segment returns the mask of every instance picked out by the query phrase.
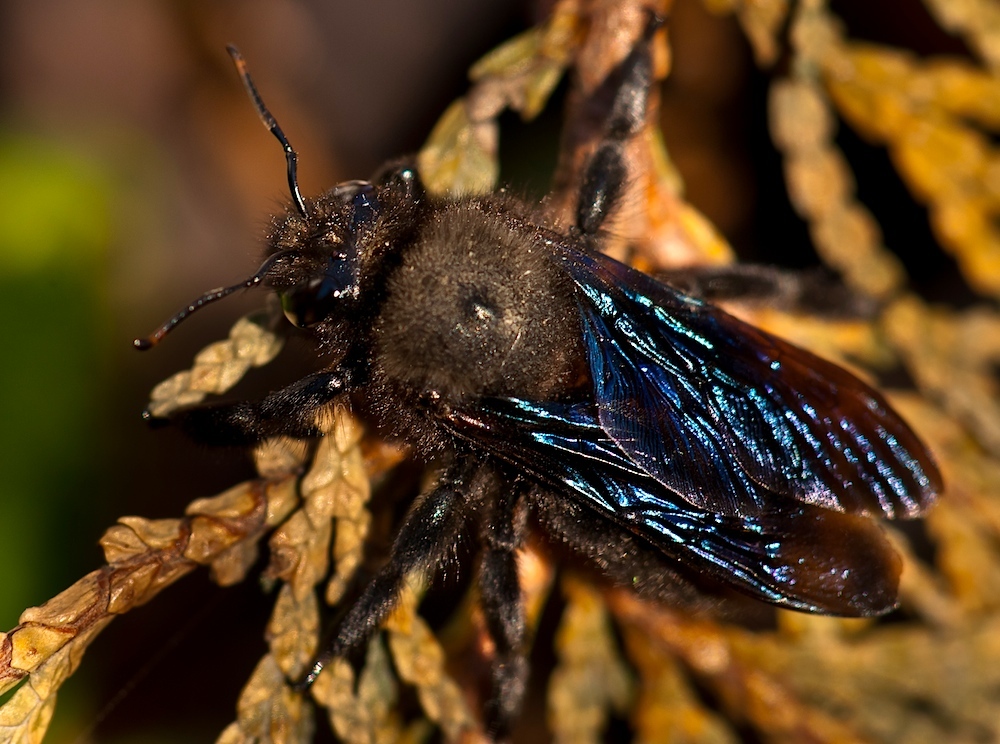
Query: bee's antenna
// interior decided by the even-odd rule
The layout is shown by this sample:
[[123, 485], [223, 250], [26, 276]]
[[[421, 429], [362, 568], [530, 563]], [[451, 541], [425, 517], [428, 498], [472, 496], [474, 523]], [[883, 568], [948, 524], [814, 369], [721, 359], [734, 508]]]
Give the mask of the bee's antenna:
[[277, 260], [286, 258], [297, 251], [290, 249], [277, 252], [268, 257], [253, 276], [244, 281], [228, 287], [212, 289], [201, 296], [179, 311], [150, 335], [144, 338], [137, 338], [133, 340], [133, 346], [137, 349], [143, 351], [150, 349], [158, 343], [181, 322], [193, 313], [208, 304], [213, 303], [228, 296], [239, 289], [252, 288], [261, 282]]
[[250, 75], [244, 58], [235, 46], [230, 44], [226, 47], [236, 67], [237, 71], [258, 114], [265, 127], [276, 137], [283, 147], [286, 157], [288, 182], [292, 198], [298, 211], [303, 217], [307, 217], [306, 207], [298, 185], [297, 176], [297, 154], [290, 144], [277, 122], [264, 103]]
[[135, 338], [133, 344], [136, 349], [144, 351], [153, 347], [178, 324], [194, 312], [203, 307], [227, 296], [239, 289], [251, 287], [260, 282], [260, 278], [256, 276], [238, 284], [223, 288], [217, 288], [207, 292], [174, 315], [147, 338]]

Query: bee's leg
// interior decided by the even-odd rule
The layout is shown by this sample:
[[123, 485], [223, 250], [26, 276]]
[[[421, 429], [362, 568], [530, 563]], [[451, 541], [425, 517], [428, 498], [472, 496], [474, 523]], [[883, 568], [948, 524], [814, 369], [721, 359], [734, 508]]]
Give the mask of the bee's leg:
[[524, 645], [524, 610], [518, 574], [517, 553], [523, 542], [526, 529], [527, 511], [524, 499], [519, 497], [518, 492], [505, 489], [484, 504], [480, 512], [480, 540], [483, 547], [479, 579], [482, 608], [488, 631], [494, 643], [495, 655], [492, 664], [492, 697], [488, 705], [485, 718], [488, 732], [498, 740], [505, 739], [521, 708], [529, 670]]
[[470, 505], [480, 503], [484, 493], [492, 490], [493, 482], [475, 460], [459, 458], [445, 473], [436, 487], [418, 499], [406, 516], [394, 542], [389, 559], [365, 588], [346, 614], [328, 648], [317, 657], [310, 671], [298, 685], [303, 689], [311, 685], [330, 661], [335, 658], [352, 658], [363, 649], [394, 607], [407, 576], [413, 572], [432, 573], [447, 557], [457, 543], [468, 520]]
[[567, 548], [572, 556], [583, 561], [586, 566], [600, 574], [609, 583], [629, 590], [644, 598], [671, 605], [694, 609], [713, 604], [720, 591], [726, 590], [707, 577], [679, 573], [682, 565], [627, 529], [589, 508], [576, 503], [561, 494], [538, 488], [532, 491], [530, 497], [533, 512], [554, 549]]
[[314, 423], [317, 410], [350, 388], [350, 378], [345, 372], [338, 370], [310, 375], [258, 401], [211, 405], [178, 411], [167, 418], [155, 418], [147, 412], [143, 416], [154, 425], [162, 423], [176, 425], [197, 442], [217, 446], [250, 446], [271, 437], [283, 435], [298, 438], [307, 438], [320, 435]]
[[597, 234], [618, 203], [627, 178], [627, 166], [625, 158], [625, 148], [628, 141], [642, 130], [646, 120], [650, 87], [653, 83], [653, 66], [651, 52], [651, 43], [654, 33], [662, 24], [662, 19], [652, 16], [642, 37], [613, 75], [621, 77], [605, 126], [605, 137], [591, 157], [584, 172], [576, 209], [576, 227], [584, 236]]
[[834, 319], [871, 318], [878, 309], [874, 298], [851, 291], [833, 272], [821, 269], [788, 270], [766, 265], [738, 264], [699, 266], [661, 272], [656, 275], [657, 279], [687, 294], [712, 302], [734, 302], [750, 306], [763, 306], [784, 311]]

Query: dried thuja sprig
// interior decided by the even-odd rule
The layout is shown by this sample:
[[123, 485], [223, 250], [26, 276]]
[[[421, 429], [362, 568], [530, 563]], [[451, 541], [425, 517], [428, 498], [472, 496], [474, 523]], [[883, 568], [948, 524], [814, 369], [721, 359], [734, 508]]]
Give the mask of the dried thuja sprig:
[[0, 731], [5, 741], [40, 742], [51, 716], [59, 686], [75, 671], [86, 648], [113, 618], [151, 600], [162, 590], [200, 565], [210, 566], [220, 582], [239, 580], [253, 561], [258, 541], [291, 512], [298, 500], [294, 475], [283, 479], [249, 481], [216, 497], [192, 502], [184, 518], [159, 520], [125, 517], [101, 539], [108, 563], [41, 606], [24, 611], [16, 628], [0, 636], [0, 693], [21, 684], [0, 710]]

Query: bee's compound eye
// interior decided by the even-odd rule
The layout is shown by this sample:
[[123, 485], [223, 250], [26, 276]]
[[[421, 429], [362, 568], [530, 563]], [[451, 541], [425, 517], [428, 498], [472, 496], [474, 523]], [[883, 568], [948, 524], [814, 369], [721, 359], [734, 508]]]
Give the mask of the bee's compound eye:
[[290, 322], [300, 328], [307, 328], [323, 321], [339, 306], [357, 298], [359, 293], [359, 282], [356, 274], [357, 262], [352, 260], [349, 255], [339, 254], [330, 257], [324, 273], [309, 282], [279, 293], [280, 300], [284, 313]]
[[301, 290], [288, 291], [279, 294], [281, 305], [286, 318], [296, 327], [305, 328], [314, 325], [323, 318], [316, 316], [314, 299]]
[[299, 287], [279, 295], [283, 311], [287, 319], [294, 325], [300, 328], [307, 328], [315, 325], [326, 319], [334, 310], [337, 304], [341, 301], [343, 293], [333, 287], [335, 283], [327, 277], [303, 287]]

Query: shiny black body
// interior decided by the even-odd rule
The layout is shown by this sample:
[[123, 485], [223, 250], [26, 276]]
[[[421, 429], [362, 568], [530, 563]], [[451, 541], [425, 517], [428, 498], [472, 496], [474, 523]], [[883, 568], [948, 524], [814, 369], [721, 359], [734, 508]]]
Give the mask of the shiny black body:
[[331, 656], [352, 654], [364, 645], [392, 607], [404, 578], [411, 570], [433, 571], [463, 539], [477, 544], [480, 594], [495, 649], [493, 706], [486, 716], [495, 735], [504, 736], [520, 706], [527, 673], [516, 559], [530, 525], [580, 556], [613, 581], [664, 602], [693, 585], [730, 587], [773, 604], [809, 611], [864, 617], [894, 608], [900, 563], [872, 517], [905, 518], [921, 514], [940, 488], [940, 478], [924, 446], [878, 393], [846, 371], [602, 255], [601, 229], [614, 210], [625, 179], [624, 145], [642, 129], [651, 79], [649, 45], [655, 22], [616, 74], [618, 92], [607, 122], [607, 137], [592, 156], [579, 195], [575, 225], [564, 232], [551, 228], [536, 210], [503, 195], [435, 200], [424, 192], [415, 168], [393, 164], [370, 182], [349, 182], [288, 212], [274, 224], [265, 266], [248, 284], [262, 282], [278, 293], [290, 319], [316, 337], [324, 368], [261, 401], [195, 409], [176, 414], [172, 419], [205, 443], [249, 444], [274, 435], [313, 436], [317, 410], [348, 395], [387, 433], [411, 444], [416, 456], [445, 463], [437, 484], [415, 501], [400, 529], [389, 561], [347, 613], [310, 681]]

